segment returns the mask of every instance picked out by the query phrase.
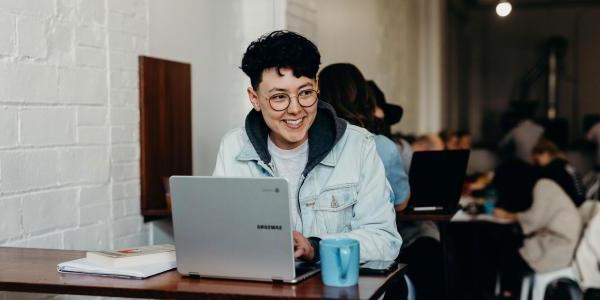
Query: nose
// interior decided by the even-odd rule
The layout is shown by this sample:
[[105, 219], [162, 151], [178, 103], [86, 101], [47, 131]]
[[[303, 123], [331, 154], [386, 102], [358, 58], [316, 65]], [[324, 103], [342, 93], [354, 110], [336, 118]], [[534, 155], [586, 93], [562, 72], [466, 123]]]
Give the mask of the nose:
[[287, 112], [290, 114], [295, 114], [299, 113], [302, 109], [302, 107], [299, 102], [297, 95], [296, 97], [290, 97], [290, 103], [287, 109]]

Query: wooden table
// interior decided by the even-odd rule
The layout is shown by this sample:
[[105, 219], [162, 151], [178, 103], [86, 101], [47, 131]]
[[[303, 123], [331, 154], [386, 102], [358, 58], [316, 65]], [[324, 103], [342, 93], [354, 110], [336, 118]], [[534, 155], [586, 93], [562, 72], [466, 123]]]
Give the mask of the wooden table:
[[318, 299], [328, 298], [377, 299], [403, 271], [405, 265], [386, 276], [360, 276], [358, 286], [346, 288], [327, 287], [323, 285], [318, 274], [298, 284], [276, 284], [260, 282], [208, 279], [195, 279], [182, 276], [174, 270], [143, 280], [113, 278], [96, 276], [58, 273], [56, 267], [58, 263], [84, 257], [85, 251], [14, 248], [0, 247], [0, 290], [7, 291], [60, 294], [69, 294], [107, 296], [115, 297], [197, 299], [202, 298], [275, 298]]

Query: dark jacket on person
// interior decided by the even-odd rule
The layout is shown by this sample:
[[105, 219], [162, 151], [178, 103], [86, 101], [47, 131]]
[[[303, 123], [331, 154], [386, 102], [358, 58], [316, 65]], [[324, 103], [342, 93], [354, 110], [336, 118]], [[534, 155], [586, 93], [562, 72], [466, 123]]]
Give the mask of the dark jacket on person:
[[541, 178], [547, 178], [556, 182], [566, 193], [572, 200], [576, 207], [579, 207], [585, 199], [585, 193], [582, 181], [580, 177], [572, 166], [568, 164], [568, 162], [560, 158], [556, 158], [547, 165], [540, 168], [540, 174]]

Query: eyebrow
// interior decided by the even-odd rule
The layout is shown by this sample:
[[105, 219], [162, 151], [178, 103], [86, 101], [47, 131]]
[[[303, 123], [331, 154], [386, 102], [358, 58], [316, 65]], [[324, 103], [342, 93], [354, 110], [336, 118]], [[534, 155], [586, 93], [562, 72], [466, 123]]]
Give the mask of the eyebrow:
[[[268, 89], [268, 93], [270, 93], [274, 91], [284, 92], [288, 92], [290, 90], [286, 89], [280, 88], [275, 87], [269, 90]], [[308, 82], [298, 87], [299, 91], [301, 89], [309, 86], [312, 87], [314, 86], [313, 83]]]

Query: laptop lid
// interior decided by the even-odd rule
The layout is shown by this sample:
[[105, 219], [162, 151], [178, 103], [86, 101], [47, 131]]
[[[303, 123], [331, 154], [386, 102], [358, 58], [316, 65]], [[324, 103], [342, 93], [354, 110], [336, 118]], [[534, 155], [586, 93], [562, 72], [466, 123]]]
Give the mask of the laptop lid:
[[290, 205], [288, 198], [288, 185], [286, 179], [269, 177], [251, 178], [188, 176], [172, 176], [170, 180], [172, 203], [172, 212], [178, 271], [184, 275], [257, 280], [294, 282], [295, 272]]
[[465, 178], [467, 164], [470, 150], [444, 150], [442, 151], [422, 151], [414, 152], [409, 173], [409, 182], [411, 190], [411, 198], [407, 208], [413, 210], [435, 210], [452, 211], [456, 210]]

